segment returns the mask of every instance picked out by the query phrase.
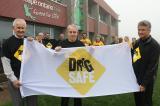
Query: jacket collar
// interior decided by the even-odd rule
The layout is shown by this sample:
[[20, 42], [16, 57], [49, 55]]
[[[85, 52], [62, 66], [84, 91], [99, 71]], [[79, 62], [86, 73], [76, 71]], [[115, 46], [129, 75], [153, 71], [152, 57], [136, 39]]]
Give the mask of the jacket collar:
[[149, 37], [144, 40], [140, 39], [140, 43], [141, 42], [145, 45], [151, 42], [152, 36], [151, 38], [151, 34]]

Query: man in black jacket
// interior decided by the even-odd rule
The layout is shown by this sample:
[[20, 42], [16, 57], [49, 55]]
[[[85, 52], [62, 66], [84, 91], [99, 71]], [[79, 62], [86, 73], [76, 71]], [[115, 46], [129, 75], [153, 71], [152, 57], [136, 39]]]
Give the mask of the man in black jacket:
[[47, 48], [51, 49], [55, 49], [56, 45], [57, 47], [58, 41], [55, 39], [50, 39], [50, 34], [49, 33], [45, 33], [44, 36], [44, 38], [42, 40], [43, 45]]
[[[61, 42], [60, 42], [59, 46], [54, 49], [57, 51], [61, 50], [61, 48], [67, 48], [76, 47], [80, 47], [85, 46], [82, 42], [77, 39], [78, 35], [78, 30], [76, 26], [74, 25], [68, 25], [67, 30], [67, 38], [69, 38], [65, 40]], [[69, 106], [69, 97], [62, 97], [61, 102], [61, 106]], [[74, 98], [74, 106], [82, 106], [82, 100], [79, 98]]]
[[133, 66], [137, 79], [137, 81], [140, 86], [140, 92], [138, 92], [134, 93], [135, 101], [136, 106], [152, 106], [152, 100], [153, 88], [156, 76], [156, 75], [158, 68], [160, 51], [160, 47], [156, 40], [152, 38], [150, 34], [151, 30], [151, 23], [145, 20], [140, 22], [139, 21], [138, 28], [138, 33], [140, 38], [136, 41], [135, 45], [133, 45]]
[[20, 70], [22, 58], [23, 46], [23, 41], [25, 36], [26, 28], [27, 27], [26, 23], [24, 19], [18, 19], [20, 18], [13, 20], [13, 29], [14, 35], [13, 35], [10, 37], [3, 43], [2, 48], [3, 55], [2, 60], [4, 71], [4, 72], [8, 79], [8, 85], [9, 91], [11, 95], [11, 97], [13, 101], [13, 105], [16, 106], [22, 106], [23, 104], [23, 100], [24, 100], [27, 105], [28, 106], [36, 106], [37, 104], [37, 97], [35, 96], [29, 96], [24, 99], [21, 98], [20, 89], [21, 83], [19, 79], [20, 77]]

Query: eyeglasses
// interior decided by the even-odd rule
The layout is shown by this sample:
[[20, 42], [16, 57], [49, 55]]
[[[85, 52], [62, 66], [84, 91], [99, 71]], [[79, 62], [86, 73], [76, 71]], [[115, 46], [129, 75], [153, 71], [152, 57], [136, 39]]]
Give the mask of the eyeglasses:
[[69, 33], [74, 33], [74, 34], [78, 32], [74, 31], [69, 31]]

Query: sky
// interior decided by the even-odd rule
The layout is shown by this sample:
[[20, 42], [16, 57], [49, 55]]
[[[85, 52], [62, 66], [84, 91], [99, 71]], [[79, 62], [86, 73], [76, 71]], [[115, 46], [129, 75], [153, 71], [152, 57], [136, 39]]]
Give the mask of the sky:
[[138, 22], [142, 20], [146, 20], [150, 21], [152, 25], [151, 34], [156, 40], [160, 42], [160, 0], [105, 0], [110, 7], [119, 15], [119, 21], [120, 19], [119, 26], [119, 36], [127, 36], [125, 35], [132, 37], [136, 37], [138, 38], [137, 26]]

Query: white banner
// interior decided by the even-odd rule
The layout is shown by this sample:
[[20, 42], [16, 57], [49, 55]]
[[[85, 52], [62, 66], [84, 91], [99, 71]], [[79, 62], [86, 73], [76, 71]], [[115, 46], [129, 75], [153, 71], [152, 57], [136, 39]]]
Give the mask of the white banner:
[[22, 81], [21, 92], [22, 96], [24, 97], [32, 95], [50, 95], [64, 97], [88, 97], [108, 95], [119, 94], [139, 91], [139, 87], [136, 81], [136, 78], [132, 66], [131, 56], [130, 49], [127, 43], [118, 44], [98, 47], [93, 48], [93, 47], [68, 48], [63, 49], [59, 52], [54, 51], [46, 48], [41, 44], [35, 41], [31, 42], [24, 40], [24, 49], [22, 57], [21, 73], [20, 78], [21, 83]]

